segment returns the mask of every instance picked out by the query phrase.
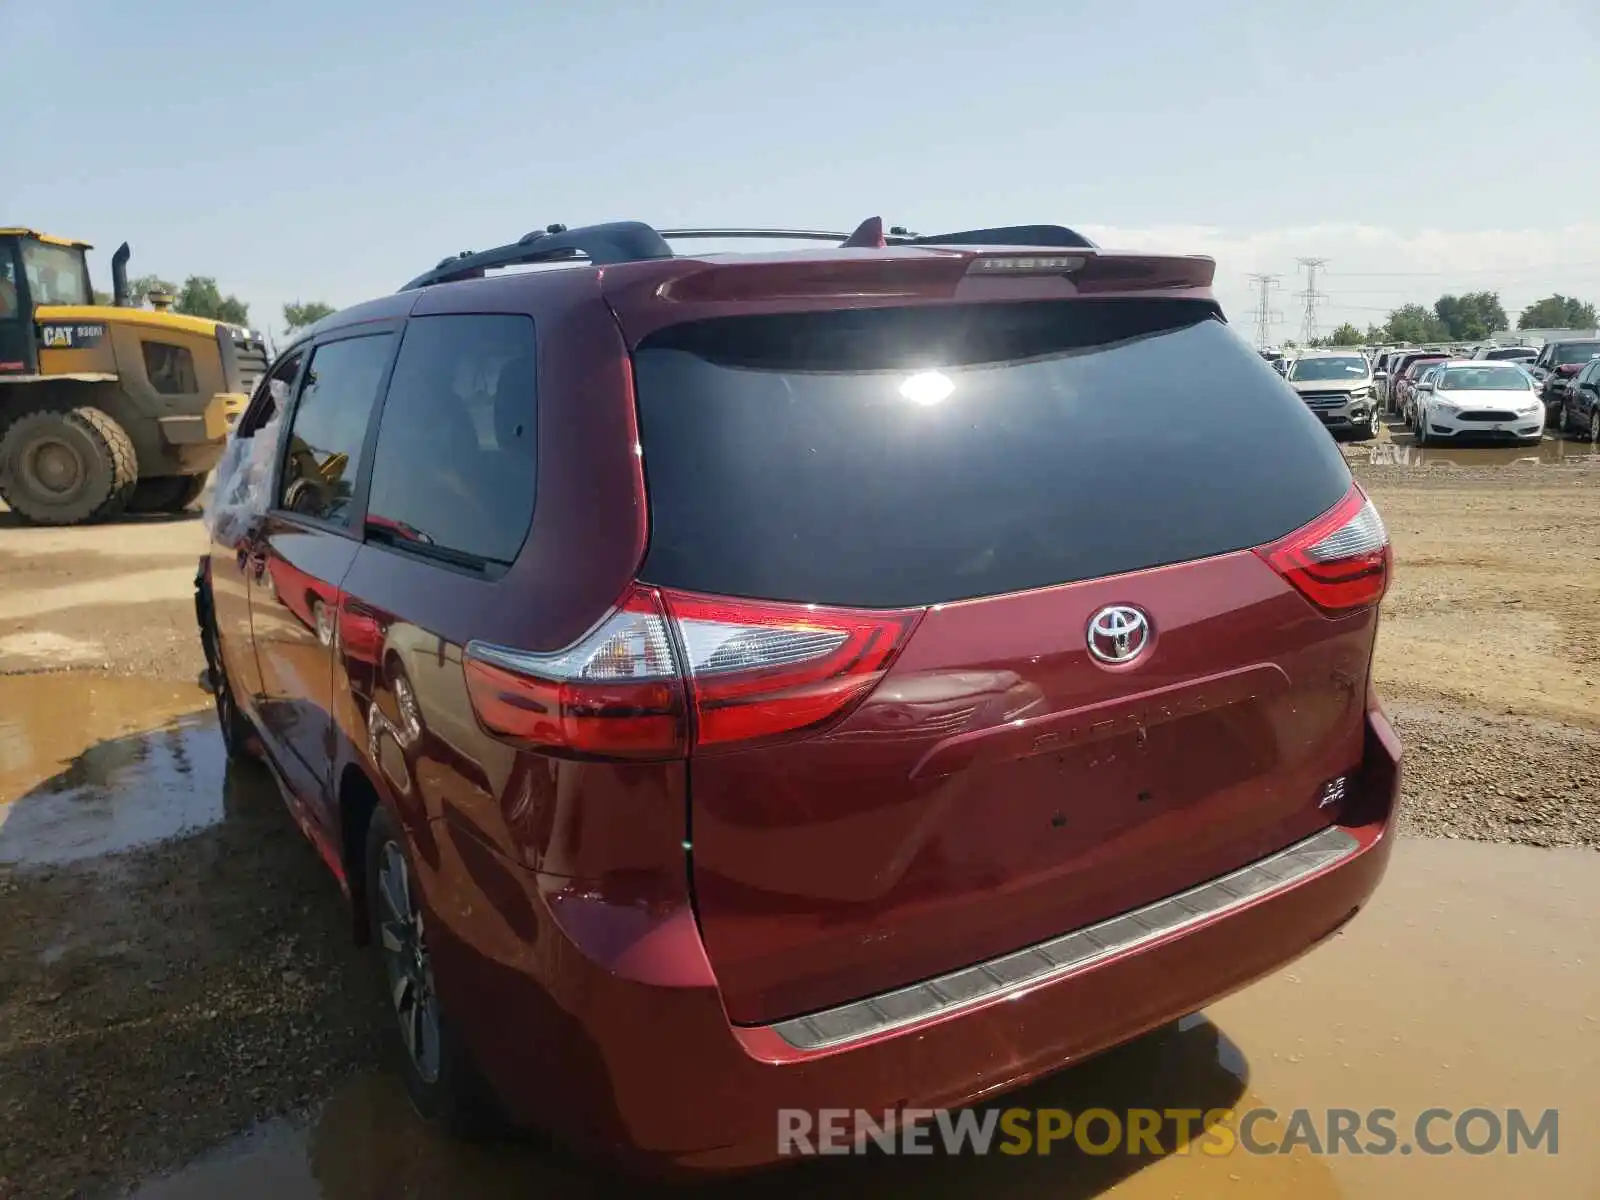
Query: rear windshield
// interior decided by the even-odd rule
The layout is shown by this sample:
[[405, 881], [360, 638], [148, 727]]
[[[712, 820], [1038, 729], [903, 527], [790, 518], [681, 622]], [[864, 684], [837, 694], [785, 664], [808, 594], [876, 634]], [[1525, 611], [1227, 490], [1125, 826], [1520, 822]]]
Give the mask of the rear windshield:
[[1490, 360], [1533, 360], [1536, 356], [1536, 352], [1527, 348], [1503, 348], [1488, 351], [1483, 357]]
[[728, 595], [871, 607], [913, 606], [1021, 590], [1199, 558], [1272, 541], [1336, 504], [1351, 477], [1334, 442], [1287, 384], [1203, 303], [1167, 300], [1050, 302], [850, 311], [729, 318], [670, 327], [648, 338], [634, 354], [641, 433], [651, 512], [651, 543], [641, 576], [651, 583]]

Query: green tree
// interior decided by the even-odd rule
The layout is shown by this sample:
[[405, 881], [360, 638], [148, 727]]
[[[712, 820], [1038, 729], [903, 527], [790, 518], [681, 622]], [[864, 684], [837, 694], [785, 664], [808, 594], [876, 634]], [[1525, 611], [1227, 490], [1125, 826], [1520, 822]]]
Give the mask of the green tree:
[[1524, 309], [1518, 320], [1518, 329], [1542, 328], [1557, 329], [1590, 329], [1600, 325], [1594, 304], [1558, 294], [1554, 294]]
[[234, 296], [221, 294], [214, 277], [189, 276], [178, 293], [175, 307], [176, 312], [246, 326], [249, 321], [248, 305]]
[[1509, 321], [1497, 293], [1485, 291], [1457, 296], [1444, 294], [1435, 302], [1434, 311], [1449, 338], [1466, 341], [1484, 339], [1495, 331], [1508, 328]]
[[146, 306], [148, 296], [152, 291], [176, 296], [178, 292], [177, 285], [154, 274], [147, 274], [136, 277], [129, 281], [130, 303], [137, 307]]
[[292, 334], [301, 329], [307, 328], [336, 311], [333, 306], [321, 301], [301, 302], [285, 303], [282, 310], [287, 333]]
[[1419, 304], [1412, 303], [1390, 312], [1387, 324], [1388, 340], [1399, 342], [1417, 343], [1440, 341], [1450, 336], [1436, 314]]
[[1388, 333], [1384, 327], [1369, 323], [1363, 337], [1364, 344], [1377, 344], [1388, 340]]
[[1368, 339], [1352, 323], [1346, 322], [1335, 328], [1327, 340], [1329, 345], [1338, 347], [1363, 345]]

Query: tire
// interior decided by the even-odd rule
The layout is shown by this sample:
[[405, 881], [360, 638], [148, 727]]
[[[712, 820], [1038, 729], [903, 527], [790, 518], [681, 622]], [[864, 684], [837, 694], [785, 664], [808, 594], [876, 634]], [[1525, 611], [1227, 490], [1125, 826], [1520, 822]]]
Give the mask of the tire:
[[242, 761], [253, 757], [254, 732], [248, 719], [239, 708], [224, 663], [209, 596], [197, 580], [197, 607], [200, 611], [202, 644], [208, 666], [209, 681], [225, 751], [229, 759]]
[[193, 476], [161, 477], [139, 481], [126, 506], [129, 513], [180, 513], [187, 509], [205, 489], [206, 475]]
[[1420, 413], [1412, 429], [1412, 433], [1414, 444], [1422, 448], [1428, 444], [1428, 437], [1425, 426], [1425, 415]]
[[432, 966], [426, 943], [426, 932], [415, 894], [413, 861], [408, 840], [382, 803], [375, 805], [366, 834], [365, 863], [371, 943], [380, 958], [385, 1000], [388, 1005], [401, 1076], [412, 1103], [419, 1115], [455, 1136], [474, 1139], [495, 1134], [504, 1128], [504, 1121], [488, 1087], [440, 1009], [432, 981]]
[[68, 410], [37, 410], [20, 416], [8, 425], [0, 439], [0, 499], [33, 524], [66, 526], [114, 518], [122, 513], [136, 488], [137, 458], [129, 436], [113, 418], [99, 409], [86, 406]]
[[1588, 439], [1591, 443], [1600, 444], [1600, 406], [1597, 406], [1590, 411]]
[[1374, 407], [1364, 427], [1353, 427], [1352, 432], [1352, 439], [1358, 441], [1370, 441], [1378, 438], [1382, 427], [1382, 413]]

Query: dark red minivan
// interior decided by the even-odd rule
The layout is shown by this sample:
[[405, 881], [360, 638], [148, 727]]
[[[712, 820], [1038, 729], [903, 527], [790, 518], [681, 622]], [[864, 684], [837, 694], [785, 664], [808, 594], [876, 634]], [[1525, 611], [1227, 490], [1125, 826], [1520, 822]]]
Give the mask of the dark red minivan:
[[776, 1159], [779, 1109], [924, 1110], [973, 1102], [1169, 1022], [1279, 966], [1341, 927], [1373, 892], [1390, 849], [1401, 750], [1371, 688], [1373, 641], [1391, 564], [1386, 528], [1313, 414], [1221, 317], [1208, 258], [1108, 253], [1060, 226], [917, 237], [870, 223], [825, 247], [771, 254], [674, 254], [671, 242], [705, 233], [626, 223], [549, 231], [442, 263], [400, 292], [324, 319], [279, 356], [239, 426], [231, 462], [255, 465], [254, 483], [224, 480], [197, 600], [223, 731], [232, 752], [259, 754], [345, 891], [386, 970], [412, 1095], [422, 1112], [459, 1127], [496, 1112], [646, 1168], [715, 1172]]

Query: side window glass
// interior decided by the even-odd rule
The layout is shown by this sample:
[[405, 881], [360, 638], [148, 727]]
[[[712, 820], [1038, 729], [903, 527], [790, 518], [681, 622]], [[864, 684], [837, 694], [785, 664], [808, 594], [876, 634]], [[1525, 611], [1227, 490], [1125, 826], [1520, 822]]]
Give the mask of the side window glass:
[[256, 431], [274, 420], [286, 410], [305, 355], [303, 351], [296, 351], [283, 360], [260, 382], [244, 417], [237, 436], [241, 438], [252, 437]]
[[531, 524], [535, 493], [536, 459], [535, 329], [531, 318], [512, 315], [442, 315], [413, 318], [407, 325], [382, 412], [368, 500], [367, 537], [374, 541], [416, 544], [499, 564], [513, 561]]
[[361, 466], [362, 447], [381, 378], [390, 356], [393, 334], [384, 334], [339, 340], [316, 347], [307, 365], [299, 399], [294, 409], [279, 492], [279, 507], [313, 518], [337, 523], [345, 521]]
[[192, 352], [188, 348], [155, 341], [144, 341], [140, 345], [148, 379], [156, 391], [164, 395], [185, 395], [197, 393], [199, 389]]
[[9, 249], [0, 243], [0, 320], [17, 318], [20, 311], [19, 293], [16, 284], [15, 266]]

